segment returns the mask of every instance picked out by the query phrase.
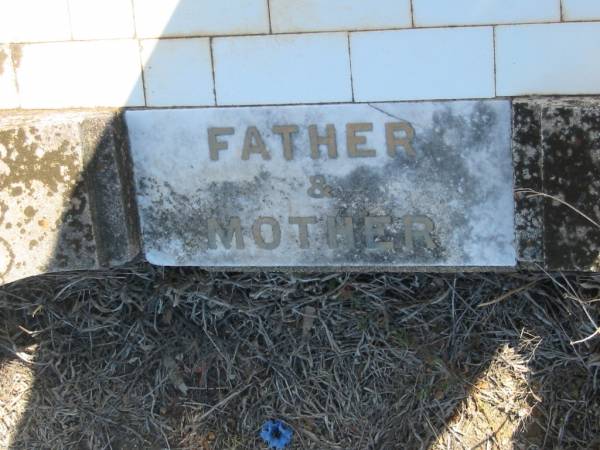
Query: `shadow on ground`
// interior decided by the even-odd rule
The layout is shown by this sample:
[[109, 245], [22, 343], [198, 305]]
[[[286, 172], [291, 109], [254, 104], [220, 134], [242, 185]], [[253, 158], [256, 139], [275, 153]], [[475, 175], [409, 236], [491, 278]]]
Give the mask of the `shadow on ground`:
[[[295, 430], [292, 448], [336, 449], [449, 448], [598, 448], [600, 432], [600, 397], [599, 393], [600, 341], [597, 337], [578, 344], [570, 343], [595, 332], [591, 319], [599, 316], [600, 276], [550, 277], [546, 275], [472, 275], [324, 274], [306, 275], [210, 273], [191, 269], [163, 269], [142, 265], [109, 272], [39, 277], [7, 285], [0, 290], [1, 343], [4, 359], [0, 385], [4, 422], [10, 422], [10, 448], [126, 448], [263, 449], [257, 431], [268, 418], [281, 418]], [[24, 390], [23, 373], [31, 373], [32, 387]]]

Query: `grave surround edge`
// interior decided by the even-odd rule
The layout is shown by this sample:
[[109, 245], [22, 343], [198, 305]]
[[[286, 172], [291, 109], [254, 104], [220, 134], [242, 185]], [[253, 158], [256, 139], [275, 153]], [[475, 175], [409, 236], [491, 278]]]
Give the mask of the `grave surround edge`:
[[[584, 256], [600, 248], [600, 232], [589, 227], [567, 206], [551, 199], [518, 194], [523, 189], [545, 192], [569, 202], [593, 219], [600, 221], [594, 206], [598, 203], [598, 195], [593, 189], [583, 190], [582, 186], [595, 188], [597, 180], [593, 173], [600, 173], [597, 136], [600, 132], [600, 97], [582, 97], [532, 98], [512, 98], [512, 149], [514, 173], [517, 266], [513, 267], [473, 266], [456, 267], [393, 265], [342, 267], [313, 265], [292, 267], [274, 265], [267, 268], [249, 265], [200, 266], [208, 270], [261, 271], [267, 270], [299, 272], [338, 271], [359, 272], [372, 271], [409, 272], [466, 272], [531, 270], [598, 271], [598, 265], [587, 257], [582, 258], [578, 248], [585, 248]], [[0, 114], [1, 130], [38, 127], [40, 123], [60, 128], [61, 123], [77, 135], [74, 147], [80, 154], [82, 165], [86, 153], [100, 142], [107, 158], [99, 158], [96, 167], [102, 169], [86, 181], [85, 196], [96, 196], [95, 210], [115, 208], [118, 212], [104, 224], [112, 222], [117, 232], [104, 232], [105, 240], [112, 235], [125, 238], [125, 245], [102, 250], [94, 249], [91, 256], [71, 259], [61, 267], [51, 264], [18, 276], [4, 279], [3, 283], [38, 274], [68, 270], [91, 270], [119, 265], [139, 258], [139, 234], [136, 202], [134, 196], [127, 134], [122, 115], [114, 111], [7, 111]], [[578, 159], [572, 155], [584, 157], [586, 165], [574, 164], [578, 176], [567, 179], [559, 177], [561, 168]], [[565, 224], [574, 228], [569, 235], [569, 245], [565, 247], [564, 234], [560, 227]], [[119, 182], [110, 187], [102, 186], [102, 173], [112, 179], [118, 178]], [[102, 231], [98, 226], [103, 221], [94, 219], [94, 246]], [[554, 160], [549, 165], [550, 155]], [[100, 187], [95, 192], [93, 186]]]

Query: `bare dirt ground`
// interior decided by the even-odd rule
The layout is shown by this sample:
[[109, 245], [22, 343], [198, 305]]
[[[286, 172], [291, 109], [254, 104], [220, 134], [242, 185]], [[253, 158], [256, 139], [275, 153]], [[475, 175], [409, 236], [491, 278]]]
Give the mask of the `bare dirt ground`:
[[411, 274], [252, 274], [212, 273], [189, 269], [161, 269], [141, 265], [110, 272], [39, 277], [0, 288], [0, 447], [15, 449], [266, 449], [258, 435], [263, 422], [272, 418], [283, 420], [295, 430], [291, 449], [498, 449], [600, 448], [600, 275], [498, 274], [443, 275]]

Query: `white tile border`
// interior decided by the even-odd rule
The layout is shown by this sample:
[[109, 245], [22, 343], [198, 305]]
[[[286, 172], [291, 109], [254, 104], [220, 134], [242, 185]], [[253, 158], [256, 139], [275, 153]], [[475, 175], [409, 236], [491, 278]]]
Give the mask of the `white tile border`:
[[318, 34], [298, 34], [213, 38], [212, 42], [217, 105], [289, 104], [343, 102], [352, 100], [347, 33], [320, 33]]
[[516, 25], [500, 26], [496, 28], [496, 57], [497, 95], [502, 96], [547, 95], [575, 95], [600, 94], [600, 59], [596, 57], [600, 52], [600, 23], [563, 23], [557, 24]]
[[152, 107], [187, 106], [211, 106], [215, 104], [210, 38], [191, 38], [189, 39], [149, 39], [140, 41], [146, 100], [146, 105]]
[[138, 43], [134, 40], [107, 40], [103, 41], [89, 41], [29, 44], [21, 46], [20, 64], [16, 69], [21, 107], [34, 109], [47, 108], [52, 109], [90, 107], [144, 106]]
[[352, 60], [352, 74], [355, 99], [360, 102], [379, 101], [405, 101], [443, 99], [488, 98], [494, 97], [494, 56], [492, 27], [417, 29], [394, 31], [360, 32], [350, 34], [350, 49]]
[[138, 37], [145, 38], [178, 37], [190, 37], [261, 34], [269, 33], [269, 17], [267, 0], [133, 0], [137, 33]]
[[581, 21], [600, 20], [600, 0], [562, 0], [563, 20], [568, 21]]
[[67, 0], [2, 0], [0, 15], [0, 43], [59, 41], [72, 39], [69, 8]]
[[135, 31], [133, 9], [131, 0], [103, 0], [99, 3], [98, 0], [68, 0], [73, 40], [97, 40], [108, 39], [131, 38], [135, 37]]
[[[64, 92], [69, 101], [46, 102], [53, 92], [41, 93], [37, 102], [28, 91], [33, 79], [29, 75], [24, 83], [23, 102], [15, 101], [6, 81], [0, 107], [15, 108], [21, 105], [33, 108], [56, 107], [131, 106], [167, 107], [212, 106], [218, 99], [221, 106], [336, 103], [341, 102], [410, 101], [502, 97], [533, 95], [600, 95], [600, 68], [594, 56], [600, 53], [598, 33], [600, 21], [580, 21], [597, 7], [600, 16], [600, 0], [563, 0], [564, 23], [480, 26], [474, 25], [329, 32], [324, 30], [330, 27], [369, 27], [363, 16], [354, 16], [355, 9], [329, 23], [313, 23], [308, 20], [310, 8], [297, 18], [303, 31], [292, 33], [276, 24], [274, 4], [286, 4], [293, 0], [272, 0], [271, 10], [266, 9], [266, 20], [256, 34], [224, 36], [160, 38], [181, 42], [204, 39], [211, 44], [202, 65], [209, 66], [196, 86], [189, 77], [190, 96], [180, 89], [157, 95], [158, 91], [148, 94], [148, 102], [140, 100], [139, 81], [132, 83], [133, 100], [120, 105], [112, 101], [90, 102], [91, 94], [80, 92], [78, 99], [68, 93], [85, 81], [72, 79], [71, 89]], [[96, 40], [93, 29], [88, 36], [76, 32], [71, 40], [63, 31], [63, 37], [46, 43], [50, 49], [88, 43], [91, 49], [104, 47], [102, 43], [112, 42], [108, 35]], [[483, 50], [488, 44], [489, 36], [478, 35], [481, 29], [492, 30], [493, 74], [492, 89], [488, 80], [489, 52]], [[81, 66], [90, 58], [84, 54], [79, 61], [62, 61], [65, 70], [86, 72]], [[227, 53], [220, 52], [215, 64], [214, 47], [222, 48], [225, 42], [232, 43], [230, 64], [223, 61]], [[245, 42], [263, 43], [234, 56], [234, 47]], [[147, 95], [152, 88], [151, 69], [147, 68], [140, 76], [148, 78], [144, 86]], [[38, 77], [53, 75], [56, 63], [48, 60], [48, 70], [39, 69]], [[439, 2], [443, 0], [414, 0], [413, 5]], [[335, 35], [343, 36], [333, 50], [331, 37]], [[320, 11], [322, 0], [307, 0]], [[14, 44], [23, 49], [44, 43]], [[293, 51], [289, 56], [280, 47], [287, 44]], [[131, 22], [135, 23], [133, 8], [123, 7], [124, 11], [131, 10]], [[361, 40], [372, 42], [363, 48], [356, 43]], [[72, 16], [69, 31], [78, 28]], [[143, 39], [129, 39], [143, 48]], [[57, 2], [96, 1], [92, 0], [51, 0]], [[296, 62], [296, 58], [307, 58], [304, 66]], [[321, 69], [329, 64], [328, 59], [334, 62], [329, 71]], [[292, 41], [307, 42], [306, 46], [292, 45]], [[267, 35], [272, 20], [275, 33]], [[114, 82], [122, 92], [121, 82], [114, 78]], [[142, 68], [141, 50], [136, 54]], [[16, 86], [23, 72], [19, 67]], [[107, 65], [112, 65], [111, 59], [104, 55]], [[453, 39], [459, 35], [475, 37]], [[347, 49], [347, 55], [341, 52], [342, 45]], [[310, 32], [311, 27], [325, 29]], [[28, 4], [39, 0], [22, 0]], [[403, 36], [397, 42], [392, 36]], [[121, 59], [120, 64], [132, 65]], [[122, 0], [142, 2], [151, 0]], [[186, 71], [184, 62], [179, 64]]]
[[274, 33], [288, 33], [324, 31], [349, 31], [356, 30], [410, 28], [412, 23], [410, 0], [301, 0], [270, 0], [270, 6], [272, 29]]
[[557, 22], [561, 20], [560, 9], [560, 0], [430, 0], [413, 0], [413, 15], [415, 27], [469, 26], [523, 23], [550, 22]]

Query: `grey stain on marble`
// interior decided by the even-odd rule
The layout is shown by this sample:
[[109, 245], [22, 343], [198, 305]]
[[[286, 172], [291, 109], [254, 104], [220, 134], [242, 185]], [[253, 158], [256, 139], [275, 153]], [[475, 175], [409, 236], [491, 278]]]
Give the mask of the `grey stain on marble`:
[[144, 217], [145, 231], [144, 240], [152, 240], [148, 245], [157, 246], [159, 251], [163, 251], [162, 245], [176, 239], [181, 243], [182, 254], [175, 257], [179, 264], [184, 264], [186, 255], [207, 251], [208, 247], [208, 231], [206, 225], [207, 217], [215, 218], [220, 224], [226, 224], [232, 216], [236, 216], [243, 210], [242, 199], [246, 201], [260, 201], [260, 194], [268, 185], [270, 174], [265, 172], [250, 181], [211, 183], [204, 189], [199, 189], [195, 192], [187, 195], [178, 193], [176, 187], [170, 183], [166, 182], [159, 186], [155, 180], [149, 177], [144, 177], [139, 180], [137, 189], [138, 195], [152, 199], [145, 209], [146, 213]]

